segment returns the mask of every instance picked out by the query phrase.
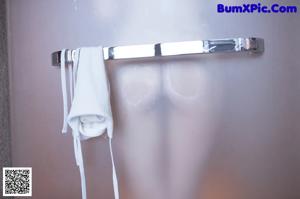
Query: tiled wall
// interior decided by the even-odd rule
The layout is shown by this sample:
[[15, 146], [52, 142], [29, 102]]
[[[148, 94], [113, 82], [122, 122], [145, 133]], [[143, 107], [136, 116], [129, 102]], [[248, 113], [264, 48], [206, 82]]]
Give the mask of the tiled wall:
[[[6, 11], [5, 0], [0, 0], [0, 158], [1, 180], [2, 178], [2, 167], [11, 165], [10, 148], [10, 138], [9, 117], [9, 102], [8, 79], [8, 62], [7, 43], [6, 20]], [[0, 183], [2, 190], [2, 179]]]

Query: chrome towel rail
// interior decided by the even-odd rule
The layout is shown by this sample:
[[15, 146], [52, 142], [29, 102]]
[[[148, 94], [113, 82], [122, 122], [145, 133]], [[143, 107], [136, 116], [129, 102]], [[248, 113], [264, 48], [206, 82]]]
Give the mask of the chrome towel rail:
[[[251, 37], [247, 38], [236, 38], [224, 39], [202, 40], [195, 41], [173, 42], [152, 44], [136, 45], [121, 46], [111, 47], [103, 47], [103, 59], [106, 60], [129, 59], [155, 57], [173, 56], [177, 55], [198, 54], [220, 53], [225, 52], [241, 52], [262, 53], [264, 50], [264, 40], [260, 38]], [[56, 52], [52, 53], [52, 65], [56, 66], [60, 66], [61, 50]], [[74, 50], [66, 50], [66, 62], [72, 62], [74, 57]]]

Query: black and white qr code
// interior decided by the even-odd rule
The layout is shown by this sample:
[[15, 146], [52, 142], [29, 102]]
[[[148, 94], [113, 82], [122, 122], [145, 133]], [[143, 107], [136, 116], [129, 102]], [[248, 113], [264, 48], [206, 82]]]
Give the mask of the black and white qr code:
[[3, 196], [32, 196], [32, 168], [30, 167], [3, 167]]

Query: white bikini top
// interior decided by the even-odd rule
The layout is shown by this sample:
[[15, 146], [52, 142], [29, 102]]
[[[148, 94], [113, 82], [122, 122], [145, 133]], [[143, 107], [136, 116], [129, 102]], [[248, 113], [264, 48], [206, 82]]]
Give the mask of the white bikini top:
[[[94, 47], [92, 48], [83, 48], [75, 50], [75, 58], [73, 64], [68, 63], [70, 99], [71, 103], [70, 113], [68, 113], [68, 102], [66, 76], [66, 66], [65, 57], [66, 49], [62, 50], [61, 55], [61, 79], [63, 100], [64, 120], [62, 131], [62, 133], [67, 133], [68, 123], [72, 129], [73, 140], [76, 163], [79, 168], [81, 179], [82, 199], [87, 199], [86, 186], [86, 181], [82, 153], [81, 140], [84, 140], [102, 135], [106, 129], [109, 139], [109, 143], [112, 166], [112, 173], [114, 193], [115, 199], [119, 199], [118, 183], [112, 149], [112, 144], [113, 124], [109, 96], [109, 83], [106, 74], [103, 60], [100, 60], [102, 51], [102, 47]], [[79, 67], [79, 62], [86, 62], [90, 67]], [[104, 92], [102, 93], [97, 93], [96, 91]]]

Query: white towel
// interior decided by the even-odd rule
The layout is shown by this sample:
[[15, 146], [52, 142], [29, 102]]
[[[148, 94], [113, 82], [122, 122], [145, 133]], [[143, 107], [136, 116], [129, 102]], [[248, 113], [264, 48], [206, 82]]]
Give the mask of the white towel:
[[102, 135], [106, 131], [109, 138], [109, 142], [112, 165], [112, 172], [114, 192], [115, 199], [119, 199], [118, 185], [113, 156], [112, 149], [113, 125], [113, 121], [111, 109], [110, 99], [109, 82], [106, 73], [103, 57], [102, 47], [86, 47], [75, 50], [75, 59], [73, 63], [73, 72], [69, 66], [70, 90], [70, 94], [72, 102], [69, 115], [67, 116], [68, 109], [65, 73], [65, 60], [64, 58], [65, 50], [62, 51], [61, 62], [62, 83], [64, 103], [64, 123], [63, 132], [67, 132], [67, 122], [72, 129], [76, 162], [79, 167], [81, 178], [82, 198], [86, 199], [86, 184], [82, 154], [81, 144], [80, 140], [84, 140]]

